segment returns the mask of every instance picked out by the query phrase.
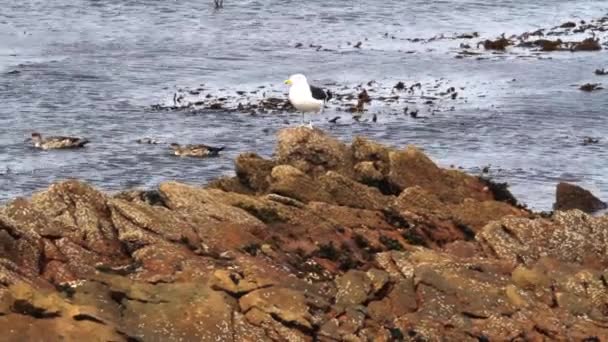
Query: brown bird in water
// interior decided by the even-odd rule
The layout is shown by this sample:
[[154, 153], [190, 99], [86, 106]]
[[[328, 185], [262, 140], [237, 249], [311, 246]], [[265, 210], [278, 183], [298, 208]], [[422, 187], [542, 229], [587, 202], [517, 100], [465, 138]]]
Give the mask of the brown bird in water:
[[54, 136], [43, 138], [40, 133], [35, 132], [31, 134], [31, 141], [34, 147], [45, 150], [52, 149], [70, 149], [81, 148], [85, 146], [90, 141], [86, 139], [78, 137]]
[[170, 146], [173, 150], [176, 156], [185, 157], [196, 157], [200, 158], [213, 157], [217, 157], [220, 151], [224, 150], [224, 147], [214, 147], [202, 144], [192, 145], [182, 145], [175, 143], [171, 143]]

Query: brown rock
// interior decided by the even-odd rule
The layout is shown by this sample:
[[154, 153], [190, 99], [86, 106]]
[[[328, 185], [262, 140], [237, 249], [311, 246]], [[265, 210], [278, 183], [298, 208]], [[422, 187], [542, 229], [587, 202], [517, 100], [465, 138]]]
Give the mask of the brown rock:
[[418, 149], [409, 145], [405, 151], [390, 152], [389, 155], [391, 167], [388, 178], [391, 185], [396, 188], [402, 190], [409, 187], [415, 186], [419, 186], [431, 192], [439, 198], [442, 202], [451, 203], [460, 203], [466, 198], [471, 198], [479, 200], [487, 200], [492, 198], [492, 195], [482, 190], [486, 186], [478, 179], [455, 170], [449, 170], [445, 171], [441, 169], [436, 165], [423, 153]]
[[572, 46], [572, 51], [597, 51], [602, 49], [599, 39], [593, 38], [588, 38], [580, 42], [575, 43], [573, 47]]
[[333, 203], [332, 196], [321, 188], [321, 185], [305, 174], [297, 168], [289, 165], [280, 165], [273, 168], [271, 175], [271, 183], [269, 191], [284, 196], [293, 198], [303, 202], [318, 201], [329, 203]]
[[[233, 341], [234, 331], [231, 317], [236, 305], [235, 301], [222, 292], [214, 291], [200, 283], [186, 283], [164, 284], [143, 288], [147, 292], [139, 291], [137, 282], [122, 290], [116, 289], [112, 291], [126, 294], [121, 303], [124, 308], [122, 322], [129, 335], [144, 340], [191, 340], [208, 341], [212, 340]], [[152, 294], [148, 298], [146, 292]]]
[[488, 255], [517, 262], [521, 262], [528, 265], [537, 260], [542, 256], [550, 256], [565, 262], [582, 262], [586, 260], [602, 263], [607, 262], [606, 245], [608, 221], [607, 217], [595, 218], [576, 210], [565, 212], [557, 212], [551, 220], [539, 218], [533, 220], [524, 218], [508, 217], [490, 223], [475, 237]]
[[240, 295], [245, 294], [254, 290], [260, 287], [257, 282], [246, 279], [243, 279], [242, 275], [238, 273], [225, 270], [216, 270], [213, 274], [213, 278], [211, 284], [213, 289], [219, 289], [225, 291], [234, 295]]
[[337, 171], [348, 176], [352, 167], [352, 162], [348, 147], [344, 144], [335, 139], [330, 137], [317, 129], [309, 129], [305, 127], [297, 127], [295, 128], [288, 128], [280, 131], [278, 135], [278, 143], [276, 152], [278, 164], [289, 164], [314, 177], [324, 174], [330, 170]]
[[342, 276], [336, 279], [337, 292], [336, 297], [336, 305], [339, 307], [345, 308], [349, 306], [359, 305], [366, 301], [371, 294], [373, 289], [372, 285], [372, 281], [365, 272], [352, 270]]
[[7, 260], [16, 265], [22, 273], [32, 277], [36, 276], [40, 273], [41, 262], [43, 254], [44, 243], [41, 237], [36, 232], [32, 231], [27, 228], [21, 229], [18, 224], [7, 217], [3, 217], [0, 213], [0, 256], [1, 260]]
[[460, 224], [468, 226], [475, 232], [480, 231], [485, 225], [494, 220], [498, 220], [508, 216], [527, 216], [528, 213], [503, 202], [493, 201], [484, 201], [466, 200], [462, 203], [457, 205], [450, 205], [451, 216], [454, 221]]
[[269, 186], [268, 178], [269, 178], [272, 170], [276, 164], [272, 161], [266, 160], [253, 153], [246, 153], [238, 156], [235, 161], [235, 169], [238, 179], [247, 186], [259, 192], [264, 192]]
[[507, 39], [503, 37], [495, 40], [486, 40], [482, 43], [485, 49], [488, 50], [496, 50], [503, 51], [509, 46], [513, 43]]
[[392, 198], [384, 195], [376, 188], [370, 187], [354, 181], [334, 171], [329, 171], [318, 179], [324, 190], [333, 198], [333, 202], [342, 205], [357, 208], [375, 210], [380, 210], [384, 209]]
[[311, 316], [303, 293], [291, 289], [285, 288], [270, 287], [262, 289], [256, 290], [240, 298], [239, 303], [241, 310], [246, 313], [253, 308], [255, 308], [270, 315], [276, 315], [281, 322], [292, 323], [307, 329], [312, 329]]
[[391, 151], [389, 154], [390, 166], [389, 181], [401, 190], [412, 186], [418, 185], [424, 188], [440, 179], [441, 177], [441, 170], [421, 151], [413, 146], [408, 146], [405, 151]]
[[262, 225], [262, 222], [244, 210], [224, 203], [228, 202], [230, 197], [240, 197], [244, 195], [234, 194], [235, 196], [220, 190], [198, 188], [175, 182], [165, 182], [160, 185], [159, 190], [165, 199], [166, 205], [170, 210], [179, 213], [185, 220], [195, 224], [214, 222], [228, 222], [239, 223], [247, 225]]
[[351, 341], [360, 341], [360, 339], [355, 335], [364, 325], [366, 314], [359, 308], [348, 307], [345, 311], [345, 313], [326, 322], [320, 329], [319, 335], [329, 337], [334, 339], [339, 338], [342, 340]]
[[33, 238], [34, 236], [56, 238], [69, 234], [70, 227], [67, 226], [55, 220], [50, 220], [41, 212], [37, 210], [26, 200], [22, 198], [19, 198], [9, 203], [2, 211], [3, 214], [18, 226], [19, 233]]
[[172, 212], [164, 207], [149, 206], [142, 204], [128, 202], [117, 199], [112, 199], [109, 203], [113, 217], [113, 222], [119, 233], [119, 239], [124, 242], [129, 241], [137, 244], [150, 243], [154, 240], [165, 240], [173, 242], [183, 242], [194, 248], [200, 247], [200, 240], [193, 228], [185, 222], [181, 220]]
[[354, 171], [356, 180], [368, 185], [374, 185], [379, 184], [385, 179], [385, 175], [380, 171], [374, 162], [370, 161], [365, 161], [357, 163], [354, 167]]
[[110, 321], [106, 321], [95, 307], [74, 305], [56, 294], [48, 291], [39, 291], [25, 283], [18, 283], [10, 287], [4, 297], [10, 306], [10, 313], [0, 316], [0, 326], [3, 330], [3, 340], [10, 341], [38, 341], [61, 340], [87, 340], [93, 336], [100, 340], [127, 341], [127, 337], [121, 331], [119, 326]]
[[236, 177], [228, 177], [224, 176], [209, 182], [205, 185], [205, 188], [210, 189], [216, 189], [228, 192], [243, 194], [252, 195], [256, 192], [250, 188], [242, 183], [240, 179]]
[[578, 209], [588, 213], [592, 213], [596, 211], [608, 208], [608, 204], [600, 200], [588, 191], [578, 186], [567, 183], [561, 182], [557, 185], [556, 192], [556, 201], [554, 204], [554, 210], [564, 210]]
[[115, 239], [116, 235], [112, 227], [109, 208], [107, 206], [107, 197], [87, 184], [72, 180], [54, 184], [46, 191], [33, 195], [31, 201], [33, 207], [37, 210], [44, 213], [46, 217], [61, 222], [65, 226], [69, 227], [73, 230], [80, 232], [88, 244], [100, 239]]
[[352, 154], [356, 164], [353, 166], [354, 175], [354, 179], [367, 185], [377, 187], [385, 194], [395, 195], [399, 193], [400, 189], [394, 187], [388, 180], [388, 176], [390, 169], [389, 153], [390, 149], [384, 146], [361, 137], [356, 137], [351, 145]]

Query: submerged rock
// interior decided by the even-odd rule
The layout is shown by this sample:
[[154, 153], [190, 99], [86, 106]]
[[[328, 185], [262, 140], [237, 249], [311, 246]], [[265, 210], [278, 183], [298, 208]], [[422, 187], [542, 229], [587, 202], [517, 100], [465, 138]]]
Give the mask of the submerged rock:
[[595, 197], [592, 193], [578, 186], [568, 183], [560, 182], [556, 188], [556, 200], [554, 204], [554, 210], [562, 210], [562, 211], [574, 209], [578, 209], [587, 213], [591, 213], [608, 208], [608, 204]]

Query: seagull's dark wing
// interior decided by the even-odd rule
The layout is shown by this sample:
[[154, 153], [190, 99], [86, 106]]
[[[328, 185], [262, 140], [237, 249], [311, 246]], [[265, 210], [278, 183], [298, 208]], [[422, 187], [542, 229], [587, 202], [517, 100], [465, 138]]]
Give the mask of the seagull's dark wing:
[[325, 91], [321, 88], [310, 85], [310, 89], [313, 97], [314, 98], [318, 100], [327, 101], [331, 99], [332, 95], [330, 91]]

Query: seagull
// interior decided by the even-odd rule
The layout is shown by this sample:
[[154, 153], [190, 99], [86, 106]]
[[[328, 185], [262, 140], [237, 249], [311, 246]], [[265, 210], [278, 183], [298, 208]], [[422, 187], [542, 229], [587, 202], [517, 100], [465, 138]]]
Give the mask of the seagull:
[[194, 145], [182, 145], [175, 143], [171, 143], [170, 146], [173, 149], [176, 156], [185, 157], [197, 157], [201, 158], [212, 157], [217, 157], [220, 151], [224, 150], [224, 147], [214, 147], [202, 144]]
[[78, 137], [54, 136], [43, 138], [40, 133], [35, 132], [31, 134], [31, 140], [34, 147], [45, 150], [52, 149], [68, 149], [81, 148], [90, 142], [86, 139]]
[[[323, 110], [324, 104], [331, 99], [332, 95], [330, 91], [324, 91], [323, 89], [308, 84], [306, 77], [302, 74], [293, 74], [284, 83], [290, 86], [289, 93], [289, 100], [294, 107], [299, 111], [302, 112], [302, 122], [304, 122], [304, 115], [308, 112], [313, 112], [317, 113]], [[312, 120], [309, 125], [312, 129]]]

